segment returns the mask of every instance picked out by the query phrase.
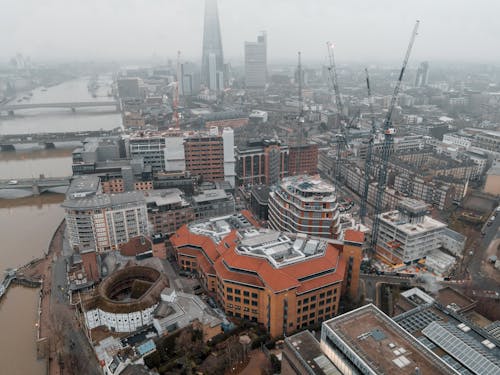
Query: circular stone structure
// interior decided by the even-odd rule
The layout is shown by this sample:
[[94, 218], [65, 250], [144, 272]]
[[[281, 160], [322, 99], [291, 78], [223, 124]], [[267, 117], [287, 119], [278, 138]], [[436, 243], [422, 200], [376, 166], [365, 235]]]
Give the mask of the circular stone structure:
[[83, 302], [87, 326], [91, 329], [103, 325], [116, 332], [131, 332], [141, 327], [152, 323], [153, 313], [160, 301], [160, 296], [163, 289], [169, 286], [163, 274], [154, 268], [142, 266], [130, 266], [113, 273], [102, 281], [93, 297]]

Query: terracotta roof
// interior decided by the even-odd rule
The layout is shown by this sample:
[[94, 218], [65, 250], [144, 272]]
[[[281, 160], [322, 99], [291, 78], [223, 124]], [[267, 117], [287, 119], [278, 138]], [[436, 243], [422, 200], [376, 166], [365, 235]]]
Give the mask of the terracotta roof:
[[346, 241], [359, 243], [363, 243], [365, 237], [363, 232], [355, 230], [349, 229], [345, 231], [344, 236], [344, 240]]
[[[171, 243], [181, 253], [195, 256], [204, 272], [209, 269], [216, 272], [222, 279], [231, 280], [261, 287], [266, 286], [276, 292], [294, 288], [298, 288], [299, 293], [341, 281], [344, 279], [345, 264], [340, 255], [341, 245], [328, 244], [323, 255], [306, 259], [302, 261], [278, 268], [274, 267], [267, 259], [246, 255], [239, 254], [236, 250], [238, 243], [238, 232], [235, 228], [217, 244], [208, 236], [192, 233], [187, 225], [183, 225], [170, 239]], [[299, 280], [315, 274], [327, 271], [335, 268], [334, 272], [302, 282]], [[248, 210], [240, 211], [255, 227], [259, 225]], [[347, 231], [346, 235], [350, 238], [359, 238], [359, 234], [364, 235], [357, 231]], [[189, 246], [202, 247], [209, 259], [204, 256], [202, 252]], [[349, 241], [358, 242], [351, 239]]]

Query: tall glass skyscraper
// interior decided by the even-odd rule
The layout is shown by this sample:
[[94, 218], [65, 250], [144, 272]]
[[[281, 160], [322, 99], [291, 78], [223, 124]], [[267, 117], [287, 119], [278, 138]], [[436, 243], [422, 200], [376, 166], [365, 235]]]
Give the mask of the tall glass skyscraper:
[[217, 0], [206, 0], [205, 7], [204, 25], [203, 46], [201, 79], [203, 84], [211, 90], [218, 91], [223, 89], [224, 79], [223, 73], [224, 69], [223, 54], [220, 27], [218, 13]]
[[246, 88], [257, 88], [262, 89], [266, 86], [267, 70], [267, 36], [265, 32], [261, 32], [263, 33], [257, 37], [257, 42], [245, 42], [245, 68]]

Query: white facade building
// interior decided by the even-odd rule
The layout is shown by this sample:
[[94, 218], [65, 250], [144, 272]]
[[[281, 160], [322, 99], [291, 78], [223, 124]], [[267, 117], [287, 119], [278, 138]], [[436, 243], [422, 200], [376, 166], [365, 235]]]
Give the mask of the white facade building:
[[71, 198], [64, 201], [62, 206], [65, 210], [67, 227], [70, 245], [75, 249], [94, 247], [99, 251], [103, 251], [117, 249], [120, 244], [127, 243], [131, 238], [148, 235], [148, 223], [146, 203], [145, 198], [142, 192], [134, 191], [116, 194], [104, 194], [79, 198]]
[[463, 147], [466, 149], [470, 148], [472, 144], [471, 140], [465, 137], [460, 136], [456, 134], [450, 133], [443, 135], [443, 143], [450, 144], [458, 146]]
[[223, 129], [222, 133], [223, 143], [224, 165], [224, 179], [231, 184], [232, 187], [235, 187], [235, 178], [236, 174], [235, 169], [236, 159], [235, 161], [234, 144], [234, 130], [228, 127]]
[[91, 310], [85, 312], [85, 322], [88, 328], [91, 329], [101, 326], [105, 326], [109, 329], [116, 332], [134, 332], [140, 328], [153, 323], [154, 312], [158, 305], [158, 303], [141, 311], [137, 311], [126, 313], [113, 313], [104, 311], [98, 308]]
[[422, 258], [432, 251], [438, 249], [441, 245], [441, 236], [447, 225], [427, 216], [427, 206], [424, 202], [411, 199], [405, 199], [398, 204], [398, 209], [380, 214], [380, 224], [377, 238], [376, 253], [378, 258], [387, 263], [394, 264], [398, 264], [404, 262], [412, 262]]

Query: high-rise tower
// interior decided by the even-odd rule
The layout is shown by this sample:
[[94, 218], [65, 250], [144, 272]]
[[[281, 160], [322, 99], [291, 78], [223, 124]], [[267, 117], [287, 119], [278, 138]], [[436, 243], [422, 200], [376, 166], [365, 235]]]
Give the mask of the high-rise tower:
[[255, 88], [262, 89], [266, 86], [267, 70], [267, 37], [265, 31], [257, 37], [257, 42], [245, 42], [245, 68], [246, 88]]
[[223, 53], [220, 28], [217, 4], [217, 0], [206, 0], [205, 5], [204, 27], [201, 80], [203, 84], [211, 90], [218, 91], [223, 89], [224, 81], [224, 70]]

